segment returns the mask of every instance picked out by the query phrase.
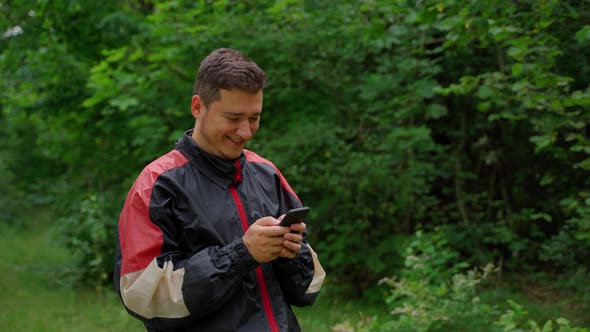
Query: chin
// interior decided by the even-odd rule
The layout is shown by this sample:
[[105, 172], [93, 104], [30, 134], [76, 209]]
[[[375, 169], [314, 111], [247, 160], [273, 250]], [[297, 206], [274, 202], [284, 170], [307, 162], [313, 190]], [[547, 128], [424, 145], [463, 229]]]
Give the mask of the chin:
[[238, 151], [240, 152], [224, 153], [223, 157], [226, 159], [237, 159], [241, 156], [242, 150]]

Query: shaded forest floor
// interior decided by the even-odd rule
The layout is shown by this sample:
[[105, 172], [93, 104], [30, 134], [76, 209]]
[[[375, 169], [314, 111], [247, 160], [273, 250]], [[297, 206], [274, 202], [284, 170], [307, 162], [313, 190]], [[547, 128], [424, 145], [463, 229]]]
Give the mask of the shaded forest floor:
[[[71, 255], [65, 248], [55, 241], [55, 236], [47, 221], [37, 217], [35, 222], [31, 223], [24, 229], [14, 229], [6, 226], [0, 229], [0, 308], [0, 331], [82, 331], [86, 332], [101, 331], [144, 331], [142, 324], [127, 314], [123, 308], [116, 294], [109, 290], [100, 292], [90, 289], [77, 289], [68, 283], [62, 272], [68, 266]], [[524, 305], [533, 320], [543, 321], [560, 317], [566, 317], [576, 326], [588, 326], [590, 319], [576, 304], [575, 299], [561, 295], [557, 287], [538, 284], [519, 278], [507, 278], [503, 284], [510, 285], [483, 291], [482, 296], [485, 301], [504, 306], [508, 298]], [[327, 292], [319, 297], [315, 306], [310, 308], [294, 308], [305, 331], [330, 331], [331, 327], [346, 320], [353, 322], [361, 318], [377, 314], [381, 317], [387, 315], [385, 306], [380, 303], [369, 303], [365, 301], [338, 301]]]

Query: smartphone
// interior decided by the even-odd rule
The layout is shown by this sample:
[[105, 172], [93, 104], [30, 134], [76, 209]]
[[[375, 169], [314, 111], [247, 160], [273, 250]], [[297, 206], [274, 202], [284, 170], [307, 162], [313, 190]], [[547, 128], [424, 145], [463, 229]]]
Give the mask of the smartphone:
[[303, 222], [310, 210], [310, 208], [306, 207], [300, 207], [302, 208], [297, 208], [289, 210], [281, 221], [280, 226], [289, 226], [294, 223]]

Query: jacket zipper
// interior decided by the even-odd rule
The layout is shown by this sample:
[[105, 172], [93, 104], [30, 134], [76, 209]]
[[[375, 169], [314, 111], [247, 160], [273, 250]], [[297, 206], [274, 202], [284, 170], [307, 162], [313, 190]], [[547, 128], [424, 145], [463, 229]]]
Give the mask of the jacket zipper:
[[[280, 332], [273, 312], [268, 290], [261, 266], [258, 266], [255, 270], [258, 283], [260, 288], [263, 305], [267, 318], [269, 324], [272, 332]], [[245, 233], [249, 227], [247, 216], [235, 184], [237, 181], [241, 180], [240, 162], [236, 160], [237, 171], [236, 180], [229, 188], [237, 207], [244, 232]]]

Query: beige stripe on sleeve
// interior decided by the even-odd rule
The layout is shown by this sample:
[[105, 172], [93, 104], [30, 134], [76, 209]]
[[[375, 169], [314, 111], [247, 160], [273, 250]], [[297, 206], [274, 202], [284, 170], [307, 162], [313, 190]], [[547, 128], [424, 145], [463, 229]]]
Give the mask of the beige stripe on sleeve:
[[319, 261], [317, 253], [313, 249], [308, 243], [308, 245], [312, 254], [313, 261], [314, 265], [314, 275], [311, 283], [306, 293], [307, 294], [314, 293], [318, 292], [321, 288], [324, 280], [326, 276], [326, 274]]
[[184, 269], [173, 270], [173, 264], [167, 261], [161, 269], [158, 265], [155, 258], [146, 269], [130, 273], [121, 277], [120, 281], [121, 295], [124, 303], [130, 310], [143, 317], [150, 319], [155, 317], [170, 318], [180, 318], [188, 316], [189, 312], [184, 302], [182, 294], [182, 285], [184, 273]]

